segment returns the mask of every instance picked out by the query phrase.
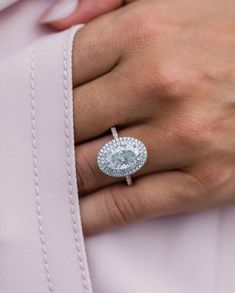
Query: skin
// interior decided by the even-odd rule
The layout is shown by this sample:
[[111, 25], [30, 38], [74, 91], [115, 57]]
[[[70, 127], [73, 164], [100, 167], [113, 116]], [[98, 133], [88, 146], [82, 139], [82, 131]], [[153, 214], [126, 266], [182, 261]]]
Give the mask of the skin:
[[[190, 1], [144, 0], [134, 2], [91, 21], [77, 33], [74, 45], [73, 70], [74, 93], [74, 117], [78, 182], [81, 197], [80, 201], [83, 226], [86, 235], [98, 233], [140, 220], [200, 210], [234, 203], [235, 199], [235, 2], [230, 0], [218, 1], [206, 0]], [[145, 166], [134, 175], [134, 185], [129, 187], [121, 180], [104, 175], [98, 168], [96, 159], [99, 149], [112, 138], [109, 130], [114, 124], [118, 128], [120, 136], [132, 136], [143, 141], [149, 151], [149, 157]]]
[[[79, 0], [77, 8], [72, 14], [65, 18], [58, 21], [51, 22], [50, 25], [54, 28], [61, 30], [71, 27], [73, 25], [80, 23], [86, 23], [91, 20], [103, 14], [107, 13], [116, 9], [124, 5], [125, 1], [126, 0]], [[59, 1], [61, 0], [54, 0], [54, 2]], [[48, 11], [46, 11], [44, 15], [48, 13]], [[71, 0], [66, 0], [69, 1]]]

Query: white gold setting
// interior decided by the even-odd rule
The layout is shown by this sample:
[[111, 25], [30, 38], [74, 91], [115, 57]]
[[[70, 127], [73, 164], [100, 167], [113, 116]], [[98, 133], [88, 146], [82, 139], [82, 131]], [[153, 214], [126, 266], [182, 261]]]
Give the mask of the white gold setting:
[[115, 127], [111, 129], [114, 139], [105, 144], [100, 150], [97, 158], [97, 162], [99, 167], [102, 172], [109, 176], [116, 177], [125, 177], [128, 185], [132, 185], [131, 175], [133, 174], [143, 167], [147, 159], [147, 150], [145, 146], [142, 142], [135, 138], [129, 137], [118, 137], [117, 131]]

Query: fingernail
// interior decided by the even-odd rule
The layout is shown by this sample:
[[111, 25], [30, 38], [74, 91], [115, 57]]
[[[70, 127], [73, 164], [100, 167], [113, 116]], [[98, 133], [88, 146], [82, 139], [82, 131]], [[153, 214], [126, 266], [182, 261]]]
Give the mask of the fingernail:
[[45, 13], [42, 17], [40, 21], [42, 23], [48, 23], [60, 20], [67, 17], [74, 12], [79, 2], [79, 0], [58, 0], [53, 3], [53, 4]]

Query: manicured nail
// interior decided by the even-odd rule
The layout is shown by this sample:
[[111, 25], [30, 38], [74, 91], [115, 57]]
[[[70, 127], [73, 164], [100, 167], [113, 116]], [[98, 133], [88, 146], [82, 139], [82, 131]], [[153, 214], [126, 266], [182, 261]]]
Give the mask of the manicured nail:
[[42, 17], [40, 21], [42, 23], [48, 23], [56, 21], [63, 19], [67, 17], [74, 12], [78, 4], [79, 0], [57, 0], [46, 12]]

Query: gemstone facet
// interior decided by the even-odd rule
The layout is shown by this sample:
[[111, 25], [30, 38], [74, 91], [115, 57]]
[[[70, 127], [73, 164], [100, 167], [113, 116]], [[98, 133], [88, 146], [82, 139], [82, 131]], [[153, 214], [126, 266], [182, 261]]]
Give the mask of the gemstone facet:
[[140, 141], [134, 138], [130, 137], [119, 137], [121, 138], [114, 139], [105, 144], [100, 151], [97, 158], [97, 162], [100, 169], [103, 172], [107, 175], [115, 177], [122, 177], [130, 175], [142, 168], [145, 163], [147, 159], [147, 150], [144, 144]]

